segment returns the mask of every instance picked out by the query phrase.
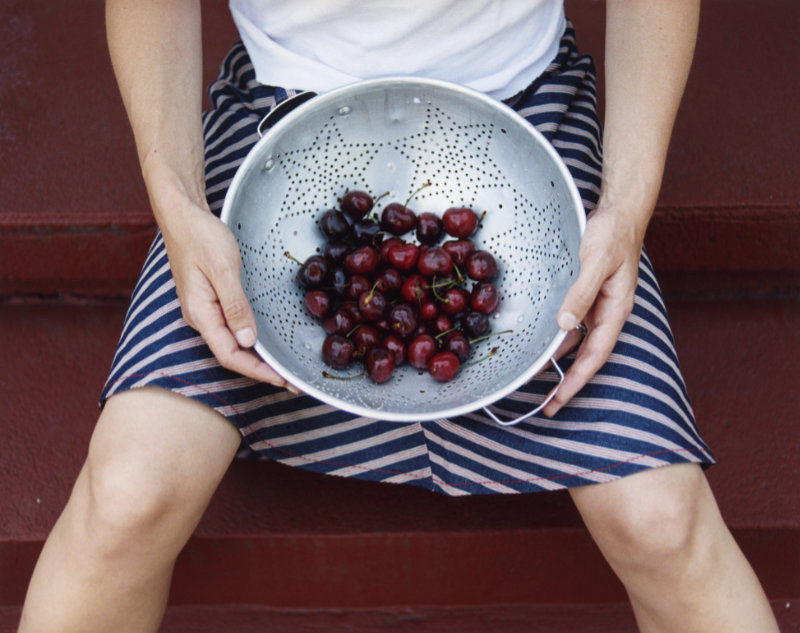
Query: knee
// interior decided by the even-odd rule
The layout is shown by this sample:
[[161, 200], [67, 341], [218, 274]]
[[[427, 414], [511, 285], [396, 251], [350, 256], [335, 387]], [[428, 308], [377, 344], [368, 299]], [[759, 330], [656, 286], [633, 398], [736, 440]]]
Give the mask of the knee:
[[617, 490], [612, 503], [601, 506], [602, 516], [591, 516], [587, 522], [594, 526], [593, 533], [612, 566], [651, 573], [683, 573], [697, 558], [703, 547], [703, 538], [706, 533], [704, 517], [708, 515], [710, 497], [702, 473], [696, 468], [695, 473], [676, 482], [647, 489], [636, 486]]

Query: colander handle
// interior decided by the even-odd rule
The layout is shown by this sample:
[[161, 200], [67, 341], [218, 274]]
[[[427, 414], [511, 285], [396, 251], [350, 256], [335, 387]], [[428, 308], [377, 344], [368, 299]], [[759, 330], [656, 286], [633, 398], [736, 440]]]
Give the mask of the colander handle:
[[512, 426], [542, 411], [551, 401], [555, 396], [564, 379], [564, 373], [555, 360], [551, 358], [551, 363], [556, 370], [559, 376], [559, 381], [555, 388], [553, 388], [543, 402], [533, 410], [515, 419], [504, 421], [500, 419], [487, 407], [483, 408], [486, 413], [498, 424], [502, 426]]
[[261, 120], [257, 128], [259, 137], [263, 137], [267, 130], [273, 126], [287, 114], [299, 106], [317, 95], [317, 93], [310, 91], [305, 91], [294, 95], [282, 101], [269, 111]]

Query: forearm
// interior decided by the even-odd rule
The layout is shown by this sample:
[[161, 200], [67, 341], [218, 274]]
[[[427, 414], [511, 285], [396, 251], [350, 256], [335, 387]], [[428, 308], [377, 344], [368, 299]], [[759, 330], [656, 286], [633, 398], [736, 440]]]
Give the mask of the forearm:
[[608, 0], [606, 32], [606, 113], [604, 123], [602, 201], [604, 206], [629, 215], [626, 219], [641, 241], [654, 208], [661, 184], [668, 146], [675, 118], [684, 89], [694, 51], [699, 11], [699, 0]]
[[201, 123], [202, 93], [202, 52], [199, 3], [195, 0], [106, 0], [107, 36], [111, 59], [122, 97], [132, 127], [142, 171], [156, 218], [162, 230], [180, 215], [187, 201], [204, 208], [203, 146]]

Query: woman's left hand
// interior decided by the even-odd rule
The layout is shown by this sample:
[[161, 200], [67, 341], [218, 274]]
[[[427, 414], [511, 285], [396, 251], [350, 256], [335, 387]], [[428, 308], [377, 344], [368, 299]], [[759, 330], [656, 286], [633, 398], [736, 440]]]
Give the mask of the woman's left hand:
[[[642, 245], [642, 239], [625, 216], [604, 205], [602, 201], [589, 217], [579, 253], [580, 271], [578, 278], [565, 297], [557, 317], [558, 325], [569, 333], [556, 355], [557, 359], [579, 343], [575, 360], [567, 372], [553, 399], [544, 409], [545, 415], [552, 416], [585, 385], [608, 359], [632, 308], [638, 277], [638, 268]], [[581, 322], [586, 327], [587, 333], [581, 342], [581, 333], [576, 328]]]

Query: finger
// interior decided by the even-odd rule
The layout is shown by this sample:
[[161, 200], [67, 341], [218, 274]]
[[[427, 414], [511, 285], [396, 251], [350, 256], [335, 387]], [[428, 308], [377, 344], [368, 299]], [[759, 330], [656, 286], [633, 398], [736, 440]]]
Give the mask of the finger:
[[591, 329], [579, 348], [575, 359], [558, 388], [554, 397], [542, 412], [549, 417], [554, 415], [580, 391], [606, 362], [614, 347], [618, 338], [622, 326], [617, 327], [616, 323], [600, 323]]
[[286, 388], [296, 393], [300, 392], [291, 385], [258, 356], [252, 349], [243, 349], [233, 335], [225, 322], [221, 309], [217, 304], [209, 303], [204, 306], [193, 310], [193, 327], [198, 330], [206, 343], [220, 364], [226, 368], [258, 381]]
[[559, 327], [568, 332], [574, 330], [587, 314], [593, 305], [602, 285], [607, 277], [605, 267], [587, 262], [582, 264], [578, 278], [568, 291], [559, 309], [556, 320]]
[[235, 270], [229, 266], [219, 272], [219, 277], [214, 283], [225, 324], [234, 337], [239, 346], [246, 348], [253, 347], [257, 340], [257, 330], [256, 321], [252, 309], [242, 288], [237, 266]]

